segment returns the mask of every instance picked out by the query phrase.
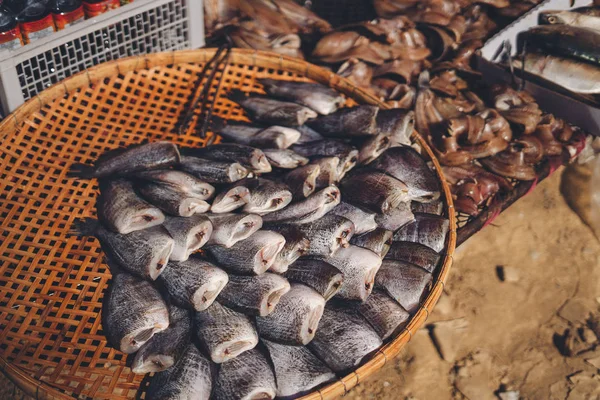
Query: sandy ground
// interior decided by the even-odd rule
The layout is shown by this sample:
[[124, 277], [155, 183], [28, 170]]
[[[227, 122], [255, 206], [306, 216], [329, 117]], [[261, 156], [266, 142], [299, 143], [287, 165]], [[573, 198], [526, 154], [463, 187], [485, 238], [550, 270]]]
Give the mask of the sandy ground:
[[[424, 329], [420, 330], [399, 357], [347, 395], [346, 399], [430, 400], [461, 399], [481, 400], [492, 399], [513, 400], [520, 399], [600, 399], [600, 347], [595, 351], [600, 333], [600, 245], [591, 231], [569, 207], [560, 193], [562, 170], [538, 186], [533, 193], [516, 203], [490, 226], [464, 244], [457, 252], [446, 291]], [[0, 375], [0, 399], [24, 399], [23, 394]], [[563, 185], [563, 189], [573, 192], [572, 188]]]

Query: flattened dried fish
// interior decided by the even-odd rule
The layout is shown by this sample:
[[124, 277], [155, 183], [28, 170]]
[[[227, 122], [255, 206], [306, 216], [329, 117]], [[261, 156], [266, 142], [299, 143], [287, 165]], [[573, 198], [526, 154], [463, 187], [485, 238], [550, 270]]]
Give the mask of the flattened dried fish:
[[325, 188], [318, 192], [313, 194], [304, 200], [290, 205], [284, 209], [263, 216], [264, 222], [273, 223], [271, 222], [298, 224], [303, 224], [317, 220], [322, 217], [340, 202], [340, 192], [338, 188], [332, 185]]
[[398, 144], [407, 145], [411, 144], [411, 136], [414, 131], [415, 121], [415, 115], [413, 111], [408, 111], [400, 109], [394, 109], [390, 110], [380, 110], [376, 117], [377, 129], [379, 133], [390, 137], [393, 143]]
[[315, 291], [307, 286], [299, 284], [292, 284], [289, 292], [281, 298], [278, 305], [272, 313], [264, 317], [260, 316], [256, 318], [257, 327], [261, 337], [278, 342], [296, 345], [305, 345], [313, 339], [323, 312], [325, 305], [325, 301], [323, 297]]
[[248, 187], [244, 186], [244, 184], [238, 182], [243, 182], [246, 180], [241, 180], [224, 189], [217, 195], [213, 201], [211, 208], [211, 213], [227, 213], [245, 205], [249, 201], [250, 195], [250, 191]]
[[378, 213], [384, 213], [391, 209], [398, 207], [400, 203], [410, 200], [408, 188], [404, 183], [382, 172], [363, 169], [364, 170], [354, 172], [343, 180], [340, 185], [345, 201], [355, 205], [364, 207]]
[[348, 219], [344, 217], [336, 215], [326, 215], [321, 218], [309, 223], [297, 225], [298, 229], [308, 237], [310, 238], [310, 245], [306, 255], [319, 255], [328, 256], [333, 254], [341, 248], [349, 246], [349, 241], [353, 236], [355, 229], [354, 224]]
[[258, 343], [258, 337], [253, 325], [249, 317], [223, 306], [217, 302], [215, 302], [204, 311], [195, 312], [195, 332], [202, 345], [208, 352], [213, 362], [218, 363], [224, 363], [233, 359], [245, 352], [254, 348]]
[[388, 136], [381, 134], [370, 136], [365, 140], [362, 143], [359, 147], [358, 160], [358, 164], [369, 164], [378, 157], [389, 148], [392, 144], [392, 140]]
[[340, 137], [374, 135], [378, 133], [376, 120], [379, 108], [375, 106], [363, 105], [351, 108], [343, 108], [330, 115], [319, 117], [313, 120], [307, 121], [307, 125], [324, 136], [331, 137]]
[[384, 290], [392, 297], [406, 310], [410, 313], [414, 313], [418, 308], [421, 299], [425, 291], [432, 281], [432, 275], [425, 270], [413, 264], [399, 261], [384, 259], [375, 279], [375, 284], [378, 289]]
[[300, 155], [293, 151], [288, 149], [264, 149], [263, 151], [272, 166], [279, 168], [288, 169], [293, 169], [302, 166], [306, 165], [309, 161], [309, 159]]
[[395, 231], [409, 223], [414, 221], [414, 215], [412, 211], [410, 202], [401, 202], [398, 206], [394, 208], [389, 210], [385, 213], [380, 213], [375, 216], [375, 220], [378, 226], [381, 228], [392, 231]]
[[281, 297], [287, 293], [290, 289], [290, 285], [286, 279], [276, 274], [267, 273], [257, 276], [248, 276], [230, 275], [228, 284], [219, 295], [219, 302], [230, 308], [248, 315], [256, 315], [265, 316], [271, 313], [276, 307]]
[[212, 160], [208, 160], [195, 157], [182, 156], [180, 166], [182, 170], [204, 181], [211, 183], [230, 183], [235, 182], [246, 177], [250, 172], [240, 164], [236, 162], [220, 162]]
[[441, 255], [432, 249], [419, 243], [397, 241], [392, 243], [389, 251], [385, 258], [388, 259], [406, 262], [416, 265], [433, 274], [433, 272], [440, 262]]
[[260, 216], [252, 214], [207, 214], [208, 217], [213, 225], [213, 232], [207, 244], [210, 245], [217, 245], [226, 247], [230, 247], [239, 241], [246, 239], [262, 227], [263, 221]]
[[[238, 163], [256, 173], [266, 173], [271, 172], [272, 168], [262, 150], [253, 147], [232, 143], [223, 143], [199, 148], [188, 148], [182, 149], [182, 153], [186, 156], [191, 156], [203, 158], [216, 161], [226, 161], [234, 163]], [[188, 157], [184, 157], [183, 163], [184, 165]]]
[[235, 273], [244, 274], [254, 274], [259, 275], [268, 270], [275, 260], [277, 255], [282, 249], [285, 243], [285, 239], [282, 235], [271, 231], [263, 230], [256, 232], [246, 239], [240, 241], [230, 247], [212, 246], [208, 248], [208, 252], [213, 256], [222, 267]]
[[322, 156], [336, 156], [341, 158], [357, 149], [353, 146], [338, 139], [322, 139], [324, 140], [319, 140], [301, 144], [295, 144], [292, 148], [295, 152], [305, 157]]
[[385, 293], [376, 290], [373, 291], [365, 302], [357, 306], [359, 312], [373, 328], [384, 341], [404, 326], [411, 315], [405, 310], [395, 301]]
[[315, 190], [317, 186], [317, 179], [320, 175], [321, 172], [320, 165], [316, 164], [310, 164], [295, 169], [286, 174], [284, 180], [290, 189], [294, 199], [305, 198], [311, 195]]
[[316, 157], [311, 161], [311, 165], [318, 165], [320, 173], [316, 178], [315, 181], [316, 188], [319, 189], [326, 187], [335, 183], [338, 181], [338, 172], [340, 167], [340, 161], [341, 161], [339, 157], [331, 156], [333, 157]]
[[281, 274], [287, 271], [289, 266], [297, 260], [301, 256], [307, 253], [310, 245], [310, 241], [307, 236], [294, 225], [280, 224], [270, 224], [267, 230], [272, 230], [282, 235], [286, 241], [284, 246], [277, 256], [274, 262], [271, 266], [269, 270]]
[[219, 294], [227, 284], [229, 279], [227, 274], [221, 269], [203, 259], [193, 257], [184, 262], [176, 263], [171, 262], [165, 272], [161, 275], [159, 280], [166, 289], [170, 296], [172, 302], [181, 307], [202, 311], [211, 306]]
[[215, 384], [214, 396], [215, 400], [269, 400], [275, 398], [276, 394], [276, 386], [274, 374], [265, 356], [255, 349], [246, 352], [228, 362], [222, 364]]
[[285, 149], [295, 143], [301, 136], [300, 132], [294, 129], [275, 125], [267, 128], [238, 123], [228, 123], [222, 128], [218, 130], [219, 134], [229, 141], [249, 146], [264, 148]]
[[102, 313], [102, 326], [110, 345], [127, 354], [134, 353], [155, 334], [169, 328], [169, 311], [159, 292], [149, 282], [126, 273], [119, 273], [115, 275], [103, 300]]
[[439, 215], [415, 213], [415, 220], [399, 229], [394, 235], [394, 241], [404, 241], [420, 243], [429, 247], [439, 253], [444, 249], [446, 238], [449, 228], [449, 220]]
[[100, 186], [101, 190], [101, 194], [98, 198], [97, 205], [98, 216], [108, 228], [115, 232], [124, 234], [162, 224], [166, 218], [161, 210], [138, 197], [134, 190], [133, 185], [129, 181], [122, 179], [118, 179], [107, 182], [101, 182]]
[[307, 120], [317, 117], [317, 113], [311, 109], [295, 103], [281, 101], [260, 96], [245, 96], [244, 92], [235, 91], [230, 94], [230, 99], [239, 104], [250, 116], [252, 120], [261, 123], [294, 127], [303, 125]]
[[433, 202], [425, 203], [421, 203], [414, 200], [411, 204], [411, 211], [414, 213], [426, 213], [431, 214], [442, 215], [443, 211], [444, 203], [439, 199]]
[[291, 265], [285, 273], [284, 276], [291, 281], [303, 284], [310, 287], [322, 296], [327, 301], [335, 295], [340, 289], [343, 282], [343, 275], [341, 271], [327, 262], [319, 259], [305, 258], [301, 258]]
[[174, 240], [174, 246], [170, 258], [171, 261], [186, 261], [192, 253], [203, 247], [207, 242], [212, 234], [213, 228], [212, 224], [206, 216], [202, 215], [197, 215], [190, 217], [168, 217], [162, 225], [168, 232]]
[[372, 251], [383, 259], [388, 252], [392, 242], [393, 232], [382, 228], [376, 228], [374, 231], [360, 235], [354, 235], [350, 241], [350, 244], [365, 248]]
[[342, 202], [330, 211], [330, 214], [342, 216], [350, 220], [354, 223], [355, 229], [354, 234], [359, 235], [373, 230], [377, 228], [377, 224], [375, 221], [375, 213], [364, 211], [363, 209], [342, 201]]
[[142, 196], [151, 203], [170, 215], [188, 217], [197, 214], [203, 213], [208, 211], [210, 207], [209, 203], [186, 192], [176, 189], [171, 186], [147, 182], [142, 184], [138, 185], [137, 189]]
[[304, 82], [294, 82], [270, 79], [261, 79], [260, 82], [269, 96], [298, 103], [306, 106], [323, 115], [327, 115], [334, 112], [345, 103], [344, 98], [334, 90], [320, 84]]
[[324, 136], [319, 133], [306, 125], [303, 125], [296, 128], [301, 134], [301, 135], [300, 139], [295, 143], [297, 144], [302, 144], [315, 141], [324, 139]]
[[277, 211], [287, 206], [292, 200], [292, 194], [287, 185], [266, 179], [259, 178], [253, 181], [255, 181], [253, 185], [249, 184], [245, 185], [250, 189], [250, 196], [243, 210], [249, 213], [253, 213], [261, 215]]
[[199, 179], [194, 176], [184, 172], [175, 170], [162, 169], [160, 170], [156, 170], [142, 171], [135, 174], [136, 178], [164, 185], [169, 185], [178, 190], [189, 194], [202, 200], [206, 200], [211, 199], [216, 189], [211, 185]]

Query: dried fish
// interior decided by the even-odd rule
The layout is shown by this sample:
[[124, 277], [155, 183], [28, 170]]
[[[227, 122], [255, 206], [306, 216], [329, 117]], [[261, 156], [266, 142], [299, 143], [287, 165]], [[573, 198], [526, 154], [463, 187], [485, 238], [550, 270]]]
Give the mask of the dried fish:
[[353, 245], [365, 248], [373, 252], [382, 258], [385, 257], [388, 252], [392, 242], [393, 232], [382, 228], [378, 228], [373, 231], [360, 235], [353, 236], [350, 242]]
[[221, 364], [218, 376], [215, 383], [214, 396], [215, 400], [251, 400], [256, 399], [267, 400], [274, 399], [276, 395], [276, 384], [273, 372], [265, 356], [255, 349], [252, 349], [229, 361]]
[[376, 214], [375, 219], [377, 226], [386, 230], [395, 231], [407, 224], [414, 221], [414, 215], [410, 207], [410, 202], [402, 202], [396, 207], [387, 211], [386, 213], [382, 213]]
[[300, 231], [310, 238], [310, 244], [306, 255], [319, 255], [328, 256], [334, 254], [342, 247], [348, 247], [349, 241], [353, 236], [355, 228], [353, 222], [345, 217], [329, 214], [311, 222], [296, 225]]
[[222, 246], [229, 248], [238, 242], [247, 238], [256, 232], [262, 227], [263, 221], [260, 216], [252, 214], [206, 214], [213, 225], [213, 232], [207, 244]]
[[367, 321], [383, 340], [385, 340], [404, 327], [410, 316], [408, 312], [402, 308], [399, 304], [386, 294], [375, 289], [369, 296], [365, 302], [357, 306], [357, 310]]
[[246, 177], [251, 172], [237, 162], [221, 162], [193, 157], [183, 156], [181, 158], [181, 162], [180, 166], [182, 170], [204, 181], [211, 183], [231, 183], [237, 181]]
[[351, 108], [343, 108], [329, 115], [319, 117], [313, 120], [307, 121], [307, 125], [327, 137], [340, 137], [357, 136], [374, 135], [378, 132], [376, 120], [379, 108], [375, 106], [363, 105]]
[[269, 79], [261, 79], [260, 81], [268, 95], [277, 98], [298, 103], [310, 108], [322, 115], [327, 115], [334, 112], [345, 103], [345, 99], [336, 91], [320, 84], [305, 82], [297, 82]]
[[311, 119], [317, 117], [318, 114], [310, 108], [294, 103], [281, 101], [260, 96], [246, 96], [246, 94], [240, 91], [232, 91], [229, 96], [231, 100], [237, 103], [249, 114], [253, 121], [267, 124], [293, 127], [302, 125]]
[[274, 262], [268, 270], [281, 274], [286, 272], [289, 266], [297, 260], [301, 256], [307, 253], [310, 245], [310, 241], [307, 236], [294, 225], [288, 224], [270, 224], [267, 229], [274, 231], [282, 235], [285, 239], [285, 244], [283, 248], [276, 257]]
[[185, 217], [189, 217], [193, 215], [207, 212], [210, 208], [210, 204], [203, 200], [183, 191], [176, 189], [172, 186], [147, 182], [142, 184], [137, 185], [138, 192], [148, 201], [170, 215]]
[[278, 168], [289, 169], [293, 169], [302, 166], [306, 165], [309, 161], [309, 159], [300, 155], [293, 151], [288, 149], [266, 149], [262, 151], [264, 152], [271, 165]]
[[313, 289], [322, 296], [327, 301], [337, 294], [341, 287], [344, 278], [342, 272], [338, 269], [330, 264], [320, 259], [306, 258], [301, 258], [292, 264], [285, 273], [284, 276], [291, 281], [303, 284]]
[[245, 180], [243, 179], [222, 190], [214, 199], [210, 211], [213, 213], [227, 213], [239, 208], [247, 204], [250, 198], [250, 189], [244, 185]]
[[[232, 143], [223, 143], [204, 147], [191, 149], [187, 148], [182, 150], [182, 154], [218, 161], [226, 161], [234, 163], [238, 163], [256, 173], [266, 173], [271, 172], [272, 168], [262, 150], [248, 146]], [[185, 159], [181, 161], [185, 166]], [[193, 173], [191, 170], [187, 172]]]
[[252, 315], [267, 316], [276, 308], [280, 298], [290, 290], [290, 285], [286, 279], [278, 275], [270, 273], [265, 273], [258, 276], [244, 276], [230, 275], [228, 283], [219, 295], [219, 302], [232, 309], [243, 313], [247, 315]]
[[285, 208], [292, 200], [292, 194], [287, 185], [266, 179], [260, 178], [242, 184], [250, 189], [250, 195], [246, 204], [243, 209], [245, 212], [258, 214], [260, 215], [270, 213]]
[[275, 222], [280, 223], [299, 224], [303, 224], [318, 220], [339, 204], [341, 195], [339, 189], [335, 186], [331, 185], [311, 195], [306, 199], [292, 204], [285, 208], [276, 212], [270, 213], [263, 216], [264, 223], [271, 223]]
[[192, 253], [203, 247], [212, 235], [213, 226], [209, 219], [203, 215], [197, 215], [190, 217], [168, 217], [163, 224], [163, 226], [174, 240], [174, 246], [170, 258], [171, 261], [186, 261]]
[[432, 281], [432, 275], [425, 270], [413, 264], [401, 261], [384, 259], [375, 280], [375, 286], [379, 289], [384, 290], [392, 297], [406, 310], [412, 314], [417, 311], [421, 298]]
[[317, 179], [320, 175], [321, 171], [319, 164], [310, 164], [295, 169], [286, 174], [284, 178], [285, 183], [287, 184], [291, 191], [294, 199], [305, 198], [311, 195], [315, 191], [317, 184]]
[[385, 173], [374, 170], [361, 169], [347, 177], [341, 182], [340, 187], [344, 194], [345, 200], [352, 204], [363, 207], [378, 213], [384, 213], [391, 209], [398, 207], [400, 203], [410, 200], [409, 189], [403, 182]]
[[344, 217], [353, 222], [355, 227], [354, 234], [359, 235], [373, 230], [377, 228], [377, 224], [375, 221], [376, 214], [364, 210], [351, 204], [345, 202], [341, 202], [329, 212], [330, 214]]
[[213, 197], [215, 190], [213, 186], [199, 179], [194, 176], [181, 171], [164, 169], [156, 170], [141, 171], [135, 174], [135, 178], [164, 185], [168, 185], [182, 192], [188, 193], [192, 196], [202, 200], [207, 200]]
[[436, 215], [415, 213], [415, 220], [399, 229], [394, 236], [394, 241], [406, 241], [418, 243], [428, 246], [437, 252], [441, 252], [444, 248], [449, 227], [449, 220], [444, 217]]
[[406, 242], [397, 241], [392, 243], [389, 251], [385, 257], [387, 259], [406, 262], [416, 265], [431, 273], [436, 269], [441, 259], [441, 255], [432, 249], [420, 243]]

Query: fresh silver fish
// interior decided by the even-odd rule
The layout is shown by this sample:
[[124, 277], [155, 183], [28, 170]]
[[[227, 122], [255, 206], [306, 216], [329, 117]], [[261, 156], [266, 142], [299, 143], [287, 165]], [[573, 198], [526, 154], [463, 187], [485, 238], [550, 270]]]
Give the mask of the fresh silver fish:
[[188, 310], [182, 309], [171, 305], [169, 308], [169, 325], [167, 329], [156, 334], [141, 347], [137, 352], [131, 366], [131, 370], [136, 374], [144, 374], [152, 372], [159, 372], [168, 369], [180, 360], [189, 344], [191, 339], [190, 335], [192, 324], [190, 313]]
[[238, 123], [239, 124], [229, 123], [217, 132], [229, 141], [253, 147], [265, 148], [286, 149], [297, 141], [301, 136], [300, 132], [294, 129], [275, 125], [267, 128]]
[[320, 84], [305, 82], [296, 82], [268, 79], [261, 79], [260, 81], [268, 95], [274, 97], [304, 105], [323, 115], [327, 115], [334, 112], [345, 103], [345, 99], [338, 93], [334, 90]]
[[394, 208], [390, 209], [386, 212], [377, 214], [375, 217], [376, 224], [381, 228], [392, 231], [395, 231], [409, 223], [415, 220], [414, 215], [412, 211], [410, 202], [402, 202]]
[[287, 271], [289, 266], [297, 260], [301, 256], [307, 253], [310, 245], [310, 239], [294, 225], [289, 224], [273, 224], [268, 226], [268, 230], [274, 231], [282, 235], [285, 239], [285, 244], [283, 248], [276, 257], [274, 262], [268, 270], [281, 274]]
[[332, 208], [339, 204], [340, 198], [340, 192], [338, 188], [332, 185], [325, 188], [313, 194], [306, 199], [292, 204], [285, 208], [276, 212], [270, 213], [263, 216], [263, 221], [267, 223], [277, 222], [279, 223], [302, 224], [311, 222], [319, 219], [329, 212]]
[[141, 171], [152, 169], [159, 169], [171, 166], [177, 164], [180, 160], [180, 155], [177, 146], [171, 142], [161, 141], [133, 146], [123, 149], [119, 149], [108, 152], [98, 158], [93, 166], [82, 164], [72, 164], [68, 175], [83, 178], [100, 178], [115, 175], [126, 176]]
[[189, 344], [184, 350], [183, 356], [173, 367], [152, 376], [146, 395], [146, 399], [151, 400], [208, 400], [211, 394], [213, 377], [213, 369], [209, 360], [203, 355], [199, 351], [194, 344]]
[[142, 171], [135, 174], [136, 178], [164, 185], [168, 185], [178, 190], [189, 194], [194, 197], [204, 200], [209, 200], [213, 195], [216, 189], [211, 185], [201, 180], [190, 174], [181, 171], [165, 169], [155, 170]]
[[266, 179], [260, 178], [254, 180], [253, 184], [245, 184], [250, 190], [250, 196], [247, 203], [243, 209], [245, 212], [258, 214], [260, 215], [270, 213], [285, 208], [292, 200], [292, 194], [287, 185]]
[[252, 120], [256, 122], [273, 125], [280, 125], [294, 127], [303, 125], [308, 120], [317, 117], [317, 113], [309, 108], [295, 103], [282, 101], [260, 96], [245, 96], [244, 92], [235, 91], [230, 94], [230, 99], [239, 104], [249, 115]]
[[365, 302], [358, 305], [357, 309], [360, 313], [378, 334], [384, 340], [396, 333], [405, 326], [410, 316], [410, 314], [405, 310], [395, 301], [385, 293], [375, 290], [370, 295]]
[[140, 198], [136, 193], [131, 182], [123, 179], [118, 179], [107, 182], [101, 182], [100, 186], [101, 190], [97, 203], [98, 218], [111, 230], [118, 233], [125, 234], [162, 224], [165, 219], [163, 212], [159, 209]]
[[349, 241], [353, 236], [355, 228], [353, 222], [344, 217], [336, 215], [326, 215], [321, 218], [309, 223], [297, 225], [300, 231], [310, 238], [310, 245], [306, 255], [317, 255], [328, 256], [333, 254], [341, 248], [349, 246]]
[[309, 258], [301, 258], [291, 265], [285, 273], [284, 276], [291, 281], [303, 284], [310, 287], [322, 296], [327, 301], [337, 294], [341, 287], [344, 278], [342, 272], [338, 269], [322, 260]]
[[250, 171], [237, 162], [218, 161], [203, 159], [195, 157], [182, 156], [180, 166], [182, 170], [204, 181], [211, 183], [231, 183], [247, 177]]
[[258, 343], [258, 336], [251, 320], [246, 316], [224, 306], [217, 302], [215, 302], [204, 311], [199, 311], [195, 313], [195, 332], [202, 345], [215, 363], [225, 363], [239, 356], [243, 353], [254, 348]]
[[241, 180], [226, 188], [217, 195], [213, 201], [211, 208], [211, 213], [228, 213], [247, 204], [250, 198], [250, 192], [249, 188], [238, 182], [243, 182], [246, 180]]
[[271, 172], [272, 168], [265, 155], [260, 149], [235, 143], [222, 143], [199, 148], [190, 148], [182, 149], [183, 154], [207, 159], [217, 161], [226, 161], [240, 164], [255, 173], [266, 173]]
[[340, 372], [352, 369], [360, 364], [364, 358], [376, 351], [382, 344], [380, 337], [367, 322], [364, 318], [355, 311], [332, 306], [327, 306], [323, 314], [319, 328], [313, 340], [309, 345], [309, 349], [330, 368], [336, 372]]
[[414, 111], [408, 111], [400, 109], [392, 109], [390, 110], [380, 110], [376, 119], [377, 129], [379, 133], [390, 137], [392, 143], [397, 144], [411, 146], [411, 137], [414, 131], [415, 123], [415, 115]]
[[439, 215], [415, 213], [415, 220], [399, 229], [394, 235], [394, 241], [404, 241], [420, 243], [431, 248], [437, 252], [441, 252], [444, 248], [449, 227], [449, 220]]
[[317, 184], [317, 179], [320, 175], [321, 170], [319, 164], [310, 164], [294, 169], [285, 175], [284, 182], [287, 184], [291, 191], [294, 199], [306, 198], [312, 194], [316, 190]]
[[218, 376], [215, 382], [215, 389], [213, 394], [215, 400], [270, 400], [275, 398], [276, 394], [276, 384], [274, 374], [268, 361], [264, 355], [256, 349], [252, 349], [225, 363], [221, 364]]
[[442, 215], [444, 206], [444, 204], [441, 199], [431, 202], [425, 203], [421, 203], [414, 200], [411, 204], [411, 211], [414, 213], [424, 213], [431, 214]]
[[279, 303], [273, 312], [266, 316], [258, 316], [256, 319], [257, 328], [261, 336], [267, 339], [282, 343], [297, 345], [305, 345], [313, 339], [323, 312], [325, 305], [325, 301], [323, 297], [315, 291], [307, 286], [294, 283], [291, 287], [290, 291], [280, 299]]
[[210, 208], [210, 204], [203, 200], [187, 193], [174, 188], [171, 186], [147, 182], [137, 186], [139, 193], [148, 201], [170, 215], [185, 217], [189, 217], [193, 215], [207, 212]]
[[166, 290], [170, 297], [172, 302], [181, 307], [191, 309], [198, 311], [202, 311], [211, 306], [219, 294], [227, 284], [229, 280], [228, 275], [221, 269], [201, 258], [191, 258], [186, 261], [178, 263], [169, 262], [169, 266], [161, 276], [159, 280]]
[[327, 137], [339, 137], [346, 138], [350, 136], [358, 136], [373, 135], [378, 133], [376, 120], [379, 108], [375, 106], [365, 105], [349, 108], [343, 108], [329, 115], [319, 117], [313, 120], [307, 121], [307, 125], [318, 132]]
[[232, 309], [243, 313], [247, 315], [256, 315], [265, 316], [270, 314], [276, 307], [281, 297], [287, 293], [290, 289], [290, 285], [288, 281], [279, 275], [270, 273], [265, 273], [258, 276], [249, 276], [229, 275], [229, 282], [219, 296], [219, 302]]
[[311, 160], [311, 165], [319, 165], [319, 173], [315, 180], [316, 189], [320, 189], [332, 185], [338, 181], [338, 177], [340, 161], [339, 157], [331, 157], [316, 157]]
[[77, 220], [72, 227], [72, 232], [79, 236], [95, 236], [100, 242], [103, 251], [123, 269], [140, 277], [154, 280], [164, 271], [174, 247], [174, 240], [162, 226], [157, 226], [137, 231], [124, 235], [109, 231], [93, 219]]
[[384, 213], [399, 206], [399, 204], [410, 200], [408, 188], [404, 183], [382, 172], [364, 169], [355, 172], [346, 178], [341, 182], [340, 187], [344, 195], [344, 200], [354, 205], [363, 207], [378, 213]]
[[246, 239], [260, 229], [264, 223], [260, 216], [252, 214], [207, 214], [213, 226], [213, 232], [207, 244], [222, 246], [227, 248], [231, 247], [239, 241]]
[[371, 250], [381, 258], [385, 257], [389, 250], [392, 242], [393, 232], [382, 228], [378, 228], [373, 231], [360, 235], [354, 235], [350, 241], [351, 244]]
[[326, 382], [332, 381], [336, 378], [335, 374], [304, 346], [291, 346], [277, 343], [266, 340], [261, 340], [268, 349], [270, 358], [273, 363], [277, 385], [277, 397], [284, 398], [288, 398], [305, 393], [318, 386]]
[[342, 201], [342, 202], [330, 211], [330, 214], [342, 216], [352, 221], [355, 227], [354, 235], [359, 235], [373, 230], [377, 228], [377, 224], [375, 221], [375, 214], [371, 212], [365, 211], [358, 207]]
[[301, 134], [301, 135], [300, 139], [295, 143], [297, 144], [301, 144], [315, 141], [324, 139], [325, 137], [316, 131], [306, 125], [303, 125], [296, 128]]
[[439, 181], [434, 173], [428, 166], [424, 159], [411, 147], [407, 146], [394, 147], [389, 149], [369, 165], [372, 168], [384, 171], [404, 183], [408, 188], [409, 197], [413, 200], [422, 202], [438, 200], [441, 188]]
[[190, 255], [204, 246], [207, 242], [212, 234], [213, 228], [212, 224], [206, 216], [202, 215], [196, 215], [191, 217], [168, 217], [163, 224], [163, 226], [174, 240], [174, 246], [170, 258], [171, 261], [186, 261]]
[[417, 311], [421, 299], [424, 293], [432, 281], [432, 275], [425, 270], [413, 264], [401, 261], [384, 259], [375, 280], [375, 284], [377, 288], [385, 291], [392, 297], [406, 310], [411, 314]]
[[208, 248], [208, 251], [222, 267], [234, 273], [259, 275], [267, 271], [274, 262], [278, 253], [280, 252], [285, 244], [285, 238], [281, 235], [275, 232], [264, 230], [256, 232], [246, 239], [238, 242], [229, 248], [220, 246], [212, 246]]
[[129, 274], [121, 272], [114, 275], [103, 300], [102, 311], [102, 324], [108, 343], [115, 348], [127, 354], [131, 354], [135, 352], [155, 334], [169, 328], [169, 311], [159, 292], [149, 282]]
[[358, 157], [358, 164], [369, 164], [383, 153], [388, 149], [389, 149], [392, 143], [391, 138], [382, 134], [378, 134], [373, 136], [369, 136], [366, 140], [365, 139], [359, 148]]
[[308, 164], [309, 159], [300, 155], [293, 151], [288, 149], [264, 149], [263, 151], [272, 166], [279, 168], [288, 169], [293, 169]]
[[365, 301], [373, 289], [376, 275], [381, 265], [382, 261], [380, 257], [370, 250], [360, 247], [351, 245], [345, 248], [341, 248], [332, 255], [324, 258], [325, 261], [340, 270], [343, 274], [344, 278], [343, 283], [337, 295], [341, 299]]
[[389, 253], [384, 257], [388, 259], [406, 262], [416, 265], [431, 273], [432, 273], [438, 265], [441, 259], [441, 255], [432, 249], [419, 243], [397, 241], [392, 243]]

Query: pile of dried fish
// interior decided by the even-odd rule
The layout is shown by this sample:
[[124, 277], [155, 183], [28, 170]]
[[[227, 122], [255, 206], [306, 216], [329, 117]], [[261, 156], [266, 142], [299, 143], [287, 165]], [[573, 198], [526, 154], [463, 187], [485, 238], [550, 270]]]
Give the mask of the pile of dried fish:
[[244, 109], [253, 123], [217, 121], [224, 142], [203, 148], [180, 148], [169, 142], [149, 143], [103, 155], [92, 165], [73, 165], [70, 174], [82, 178], [98, 178], [100, 189], [97, 205], [98, 220], [88, 219], [74, 223], [73, 232], [80, 236], [94, 236], [99, 240], [113, 275], [102, 309], [103, 329], [111, 346], [133, 356], [132, 371], [141, 374], [153, 372], [146, 399], [265, 399], [298, 397], [354, 368], [406, 325], [430, 286], [446, 243], [449, 221], [443, 216], [440, 182], [427, 163], [409, 143], [414, 124], [414, 113], [367, 106], [344, 108], [345, 99], [333, 90], [317, 84], [261, 79], [266, 96], [232, 92], [229, 97]]

